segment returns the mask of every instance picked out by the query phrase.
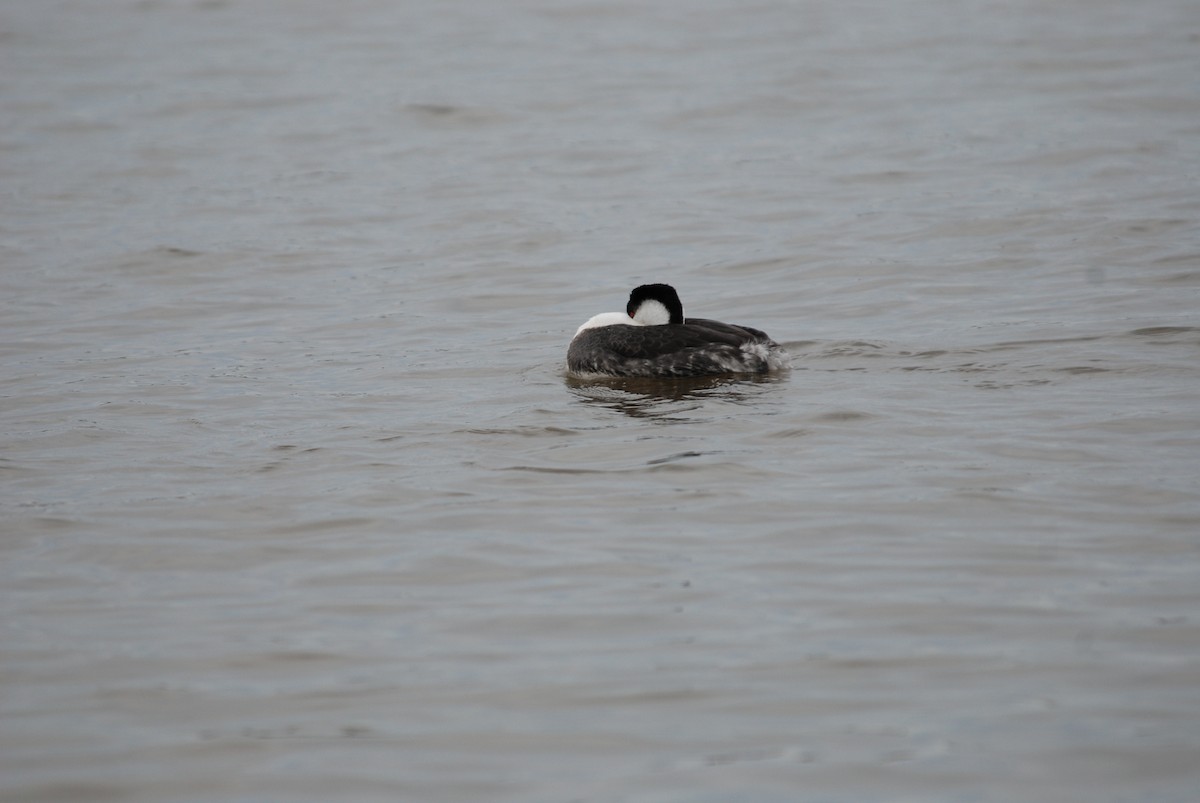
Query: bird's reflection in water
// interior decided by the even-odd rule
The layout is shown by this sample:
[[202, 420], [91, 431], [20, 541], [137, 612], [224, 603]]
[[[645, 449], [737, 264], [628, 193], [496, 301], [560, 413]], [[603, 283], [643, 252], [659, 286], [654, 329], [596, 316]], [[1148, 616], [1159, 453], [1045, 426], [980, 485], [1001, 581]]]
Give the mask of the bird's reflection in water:
[[760, 396], [766, 385], [778, 383], [784, 378], [784, 374], [763, 374], [759, 375], [733, 375], [672, 378], [612, 377], [582, 378], [571, 375], [566, 376], [566, 385], [580, 401], [605, 407], [633, 417], [660, 418], [668, 420], [672, 417], [699, 408], [704, 401], [717, 401], [737, 404], [746, 403]]

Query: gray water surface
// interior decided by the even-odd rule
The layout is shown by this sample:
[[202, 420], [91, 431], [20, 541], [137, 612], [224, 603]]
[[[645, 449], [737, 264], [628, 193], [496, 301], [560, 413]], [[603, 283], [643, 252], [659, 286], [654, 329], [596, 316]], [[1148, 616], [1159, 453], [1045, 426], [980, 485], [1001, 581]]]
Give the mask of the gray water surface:
[[[0, 797], [6, 800], [821, 801], [1193, 801], [1200, 783], [1200, 14], [1194, 2], [538, 2], [61, 2], [0, 2]], [[565, 346], [577, 326], [645, 281], [673, 282], [691, 314], [762, 327], [794, 355], [790, 373], [756, 379], [584, 382], [564, 374]]]

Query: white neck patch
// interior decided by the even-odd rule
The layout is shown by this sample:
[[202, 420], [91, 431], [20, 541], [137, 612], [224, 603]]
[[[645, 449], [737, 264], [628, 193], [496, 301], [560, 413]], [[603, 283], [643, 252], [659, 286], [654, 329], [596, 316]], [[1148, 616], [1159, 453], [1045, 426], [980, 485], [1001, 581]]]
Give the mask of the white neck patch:
[[607, 312], [595, 315], [578, 328], [575, 334], [577, 336], [582, 332], [588, 329], [597, 328], [613, 325], [644, 325], [642, 322], [632, 319], [624, 313], [616, 312]]
[[662, 302], [652, 299], [648, 299], [641, 302], [634, 314], [633, 320], [642, 325], [665, 325], [670, 323], [670, 312]]

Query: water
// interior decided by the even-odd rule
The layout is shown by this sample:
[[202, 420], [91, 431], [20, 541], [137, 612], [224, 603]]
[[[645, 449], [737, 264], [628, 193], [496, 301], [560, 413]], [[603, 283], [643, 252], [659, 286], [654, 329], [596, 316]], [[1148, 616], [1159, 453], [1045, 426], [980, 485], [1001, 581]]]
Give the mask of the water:
[[[0, 331], [2, 335], [0, 796], [7, 800], [836, 801], [892, 800], [1191, 801], [1200, 785], [1200, 291], [1200, 14], [1192, 2], [655, 3], [62, 2], [0, 4]], [[580, 383], [562, 373], [570, 333], [643, 281], [672, 281], [692, 314], [762, 327], [795, 355], [792, 372], [758, 381]]]

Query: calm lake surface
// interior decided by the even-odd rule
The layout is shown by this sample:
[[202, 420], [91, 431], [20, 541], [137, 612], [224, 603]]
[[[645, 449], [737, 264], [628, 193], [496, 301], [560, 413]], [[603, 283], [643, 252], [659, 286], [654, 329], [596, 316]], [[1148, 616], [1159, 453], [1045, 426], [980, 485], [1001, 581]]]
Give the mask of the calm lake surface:
[[[1195, 801], [1200, 781], [1200, 10], [1193, 0], [1022, 2], [422, 2], [0, 1], [0, 799], [15, 801], [846, 801]], [[792, 371], [757, 380], [583, 383], [564, 374], [566, 345], [578, 325], [650, 280], [675, 284], [691, 314], [761, 327], [793, 353]]]

